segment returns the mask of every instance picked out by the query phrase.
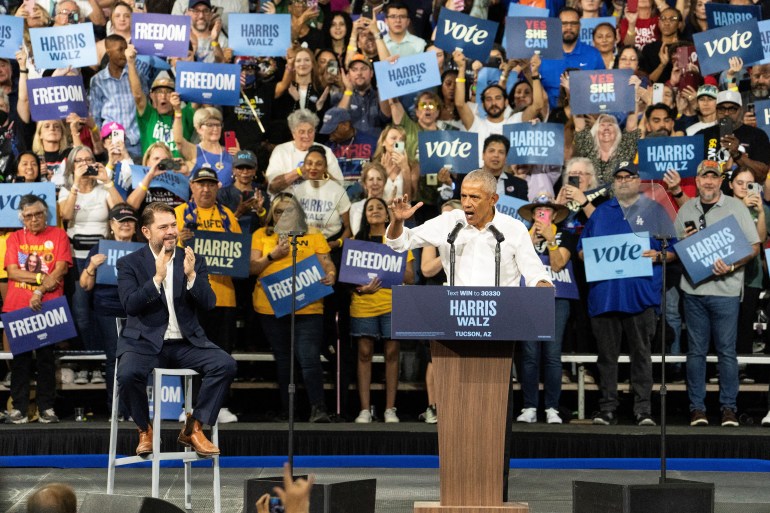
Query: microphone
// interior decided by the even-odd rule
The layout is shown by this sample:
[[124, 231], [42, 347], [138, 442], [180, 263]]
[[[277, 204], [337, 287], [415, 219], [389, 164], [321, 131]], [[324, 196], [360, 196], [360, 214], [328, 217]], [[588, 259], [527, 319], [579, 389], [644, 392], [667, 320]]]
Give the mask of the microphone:
[[450, 245], [454, 244], [455, 241], [459, 233], [459, 231], [466, 225], [461, 221], [457, 221], [456, 225], [454, 227], [450, 233], [448, 234], [447, 241]]
[[505, 239], [504, 235], [493, 225], [490, 224], [488, 228], [495, 238], [498, 243], [502, 243]]

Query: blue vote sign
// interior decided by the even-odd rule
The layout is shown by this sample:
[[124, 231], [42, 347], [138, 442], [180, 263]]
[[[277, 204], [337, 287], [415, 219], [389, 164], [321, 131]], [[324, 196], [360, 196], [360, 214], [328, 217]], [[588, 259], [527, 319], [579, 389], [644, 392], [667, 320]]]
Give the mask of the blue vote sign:
[[249, 264], [251, 241], [250, 233], [241, 234], [225, 232], [218, 232], [195, 230], [193, 240], [187, 244], [192, 247], [194, 253], [205, 258], [209, 274], [224, 275], [239, 278], [249, 278]]
[[132, 36], [131, 42], [136, 47], [137, 53], [143, 55], [167, 57], [186, 57], [189, 49], [191, 18], [185, 15], [174, 15], [147, 13], [134, 13], [131, 20]]
[[702, 134], [684, 137], [662, 137], [646, 138], [638, 140], [639, 170], [640, 178], [648, 180], [662, 180], [666, 171], [672, 169], [678, 172], [682, 178], [696, 176], [697, 166], [702, 160], [704, 152], [704, 140]]
[[418, 136], [421, 174], [437, 173], [443, 167], [452, 165], [453, 172], [464, 174], [478, 168], [479, 159], [478, 138], [477, 134], [463, 131], [447, 131], [437, 130], [435, 131], [419, 131]]
[[563, 52], [561, 22], [559, 18], [525, 17], [508, 17], [506, 21], [505, 36], [507, 58], [530, 58], [534, 54], [538, 52], [543, 59], [563, 59]]
[[412, 94], [441, 84], [441, 80], [436, 53], [431, 51], [400, 58], [393, 64], [387, 61], [380, 61], [373, 63], [379, 91], [379, 97], [380, 101]]
[[229, 24], [228, 43], [236, 55], [257, 57], [261, 56], [276, 57], [283, 57], [291, 44], [291, 16], [287, 14], [233, 14], [229, 15]]
[[750, 20], [739, 23], [712, 29], [694, 34], [693, 38], [702, 75], [707, 75], [720, 72], [729, 68], [729, 58], [734, 57], [739, 57], [744, 60], [744, 65], [751, 65], [764, 59], [764, 53], [757, 20]]
[[0, 57], [10, 59], [15, 59], [15, 55], [22, 45], [23, 41], [24, 20], [21, 16], [3, 15], [0, 18]]
[[77, 336], [74, 322], [66, 298], [62, 296], [42, 303], [42, 309], [39, 313], [29, 308], [24, 308], [0, 315], [7, 335], [11, 351], [14, 356], [60, 342]]
[[[188, 202], [190, 196], [189, 179], [180, 173], [169, 170], [157, 176], [151, 181], [149, 188], [161, 188], [169, 191]], [[130, 164], [132, 180], [132, 184], [137, 184], [135, 187], [142, 183], [145, 176], [148, 171], [147, 167]]]
[[462, 49], [465, 56], [472, 60], [487, 61], [494, 42], [498, 27], [498, 23], [481, 19], [448, 9], [442, 9], [436, 27], [435, 45], [451, 54], [457, 48]]
[[593, 36], [596, 27], [601, 24], [606, 23], [610, 24], [614, 29], [616, 26], [616, 19], [613, 15], [608, 17], [586, 18], [581, 18], [580, 23], [580, 31], [579, 40], [583, 43], [594, 47]]
[[762, 19], [761, 7], [758, 5], [734, 5], [715, 3], [710, 2], [705, 4], [707, 23], [708, 28], [711, 29], [743, 22], [754, 19], [758, 20]]
[[583, 238], [582, 243], [587, 281], [591, 282], [634, 277], [646, 277], [653, 276], [652, 259], [641, 255], [650, 248], [649, 234], [644, 233], [615, 235]]
[[[326, 275], [316, 255], [312, 255], [296, 263], [296, 307], [297, 311], [322, 298], [333, 293], [333, 288], [319, 281]], [[277, 319], [291, 313], [292, 305], [292, 267], [287, 268], [259, 279]]]
[[340, 282], [362, 285], [367, 284], [375, 277], [380, 279], [383, 288], [389, 288], [393, 286], [402, 284], [408, 256], [408, 252], [398, 253], [391, 249], [387, 245], [375, 242], [346, 239], [343, 245], [339, 278]]
[[550, 261], [548, 257], [540, 254], [540, 258], [550, 275], [556, 290], [556, 298], [561, 299], [580, 299], [571, 259], [563, 269], [558, 272], [553, 271], [550, 265]]
[[31, 116], [34, 121], [61, 119], [66, 118], [70, 113], [74, 113], [81, 117], [88, 117], [88, 109], [82, 75], [70, 76], [46, 77], [28, 80], [27, 84]]
[[400, 286], [393, 287], [392, 310], [392, 339], [405, 339], [472, 340], [476, 341], [515, 340], [548, 341], [553, 340], [555, 329], [555, 293], [553, 288], [520, 287], [483, 287]]
[[755, 115], [757, 124], [757, 128], [764, 130], [770, 136], [770, 100], [762, 100], [754, 103], [755, 109]]
[[137, 242], [124, 242], [113, 240], [101, 239], [98, 245], [98, 253], [106, 255], [106, 260], [97, 268], [95, 280], [97, 284], [117, 286], [117, 271], [116, 266], [117, 260], [142, 248], [145, 244]]
[[234, 64], [207, 63], [178, 61], [176, 67], [177, 77], [175, 87], [182, 100], [197, 103], [217, 105], [238, 105], [240, 98], [240, 65]]
[[9, 183], [0, 185], [0, 227], [5, 228], [19, 228], [23, 226], [18, 216], [19, 212], [19, 204], [21, 197], [27, 194], [34, 194], [42, 198], [45, 202], [48, 208], [48, 217], [47, 222], [48, 226], [57, 226], [56, 211], [56, 188], [54, 184], [50, 182], [32, 182], [30, 183]]
[[98, 65], [93, 23], [83, 23], [71, 24], [59, 27], [34, 28], [29, 30], [32, 47], [35, 59], [35, 66], [39, 69], [46, 69], [65, 68], [69, 66], [74, 68]]
[[529, 123], [515, 123], [503, 125], [503, 133], [510, 142], [510, 149], [507, 156], [507, 163], [514, 164], [554, 165], [561, 166], [564, 162], [564, 125], [557, 123], [538, 123], [533, 125]]
[[496, 210], [501, 213], [509, 216], [520, 221], [529, 227], [530, 223], [521, 217], [518, 212], [520, 208], [528, 203], [527, 201], [511, 196], [505, 195], [501, 195], [496, 204]]
[[594, 114], [616, 112], [628, 113], [633, 111], [635, 107], [635, 94], [634, 87], [628, 83], [632, 74], [631, 70], [624, 69], [622, 70], [576, 70], [569, 73], [570, 91], [580, 91], [582, 94], [573, 94], [570, 99], [573, 114]]
[[729, 266], [749, 255], [753, 250], [734, 216], [731, 215], [678, 242], [674, 246], [676, 253], [686, 270], [691, 282], [696, 285], [714, 276], [713, 271], [713, 263], [720, 258]]

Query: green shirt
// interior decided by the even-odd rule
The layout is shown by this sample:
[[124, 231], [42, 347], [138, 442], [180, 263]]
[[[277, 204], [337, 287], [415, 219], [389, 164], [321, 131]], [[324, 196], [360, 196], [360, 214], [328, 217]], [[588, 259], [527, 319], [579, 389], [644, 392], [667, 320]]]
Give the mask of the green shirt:
[[[146, 152], [149, 146], [158, 141], [166, 143], [172, 151], [174, 157], [181, 157], [174, 142], [172, 129], [174, 118], [173, 112], [163, 115], [159, 115], [157, 111], [148, 100], [143, 115], [140, 115], [137, 109], [137, 118], [140, 134], [140, 141], [143, 155]], [[193, 117], [194, 111], [189, 104], [182, 108], [183, 134], [185, 139], [190, 140], [194, 132]]]

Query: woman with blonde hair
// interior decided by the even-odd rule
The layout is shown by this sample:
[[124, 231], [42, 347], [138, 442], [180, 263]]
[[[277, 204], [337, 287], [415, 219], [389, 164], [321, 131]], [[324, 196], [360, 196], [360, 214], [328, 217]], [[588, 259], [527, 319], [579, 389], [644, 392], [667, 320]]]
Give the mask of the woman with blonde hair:
[[418, 163], [410, 160], [406, 154], [406, 131], [400, 126], [387, 125], [381, 133], [371, 162], [381, 163], [387, 173], [387, 179], [384, 189], [383, 197], [398, 197], [408, 193], [409, 198], [414, 198], [417, 189], [420, 176]]
[[[329, 95], [329, 86], [323, 89], [317, 69], [316, 60], [313, 50], [306, 48], [299, 48], [294, 52], [293, 59], [287, 64], [287, 68], [292, 71], [291, 84], [287, 90], [293, 101], [290, 113], [300, 109], [306, 109], [312, 112], [318, 112], [322, 111]], [[283, 96], [284, 91], [276, 89], [276, 98]]]

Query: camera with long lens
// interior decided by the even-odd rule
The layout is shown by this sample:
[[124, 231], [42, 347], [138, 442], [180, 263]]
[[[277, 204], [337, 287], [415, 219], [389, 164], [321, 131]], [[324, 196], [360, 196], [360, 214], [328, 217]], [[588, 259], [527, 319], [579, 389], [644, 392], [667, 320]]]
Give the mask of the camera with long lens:
[[163, 171], [172, 170], [177, 171], [181, 168], [180, 164], [173, 159], [168, 158], [160, 161], [156, 166], [159, 171]]
[[98, 169], [96, 166], [90, 165], [86, 168], [86, 173], [85, 171], [84, 176], [97, 176], [98, 174]]

